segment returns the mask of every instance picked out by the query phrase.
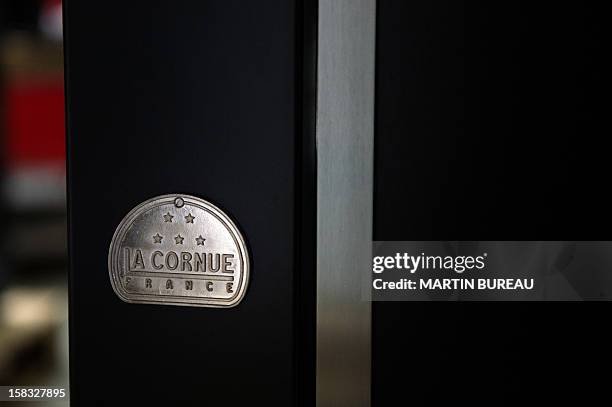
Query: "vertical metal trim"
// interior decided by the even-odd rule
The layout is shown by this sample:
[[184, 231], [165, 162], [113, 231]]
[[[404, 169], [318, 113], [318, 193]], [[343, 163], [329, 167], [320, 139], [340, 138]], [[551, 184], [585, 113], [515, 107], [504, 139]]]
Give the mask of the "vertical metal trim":
[[316, 136], [317, 148], [317, 350], [316, 362], [317, 406], [348, 406], [357, 407], [370, 405], [370, 378], [371, 364], [370, 349], [371, 305], [362, 295], [362, 277], [367, 274], [370, 261], [372, 229], [373, 149], [375, 34], [375, 0], [320, 0], [318, 13], [317, 112]]

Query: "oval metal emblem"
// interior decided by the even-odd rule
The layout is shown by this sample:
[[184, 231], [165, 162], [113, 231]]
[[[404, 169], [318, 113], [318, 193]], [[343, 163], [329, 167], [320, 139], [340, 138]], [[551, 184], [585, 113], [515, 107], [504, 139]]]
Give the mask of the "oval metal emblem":
[[187, 195], [162, 195], [143, 202], [126, 215], [116, 230], [110, 246], [108, 261], [111, 284], [116, 294], [125, 302], [215, 307], [231, 307], [237, 305], [244, 297], [249, 279], [249, 258], [245, 242], [239, 230], [229, 217], [218, 208], [205, 200]]

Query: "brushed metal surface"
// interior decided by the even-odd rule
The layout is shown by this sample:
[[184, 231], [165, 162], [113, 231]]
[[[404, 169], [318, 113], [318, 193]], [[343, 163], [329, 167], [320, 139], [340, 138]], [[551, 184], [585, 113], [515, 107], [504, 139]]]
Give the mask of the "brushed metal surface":
[[117, 228], [110, 245], [108, 263], [111, 284], [116, 294], [125, 302], [214, 307], [231, 307], [236, 305], [244, 298], [249, 278], [249, 258], [245, 242], [237, 227], [223, 211], [203, 199], [186, 195], [163, 195], [145, 201], [128, 213]]
[[357, 407], [370, 405], [370, 342], [371, 308], [367, 297], [363, 296], [363, 281], [369, 270], [372, 234], [374, 69], [375, 43], [375, 0], [320, 0], [319, 5], [317, 115], [317, 367], [317, 406], [348, 406]]

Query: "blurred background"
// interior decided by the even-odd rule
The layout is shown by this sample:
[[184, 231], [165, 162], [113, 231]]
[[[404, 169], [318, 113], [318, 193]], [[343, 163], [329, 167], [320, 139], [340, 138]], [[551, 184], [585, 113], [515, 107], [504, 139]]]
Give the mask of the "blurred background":
[[3, 232], [0, 236], [0, 385], [52, 385], [68, 387], [67, 263], [65, 177], [64, 109], [61, 0], [0, 0], [0, 180], [1, 184], [0, 211]]

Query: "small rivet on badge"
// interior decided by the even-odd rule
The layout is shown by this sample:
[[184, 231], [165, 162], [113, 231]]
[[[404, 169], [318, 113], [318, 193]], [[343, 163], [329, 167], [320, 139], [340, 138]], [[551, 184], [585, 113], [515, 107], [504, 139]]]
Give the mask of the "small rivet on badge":
[[181, 197], [177, 197], [174, 201], [174, 205], [178, 208], [180, 208], [184, 206], [184, 201]]

